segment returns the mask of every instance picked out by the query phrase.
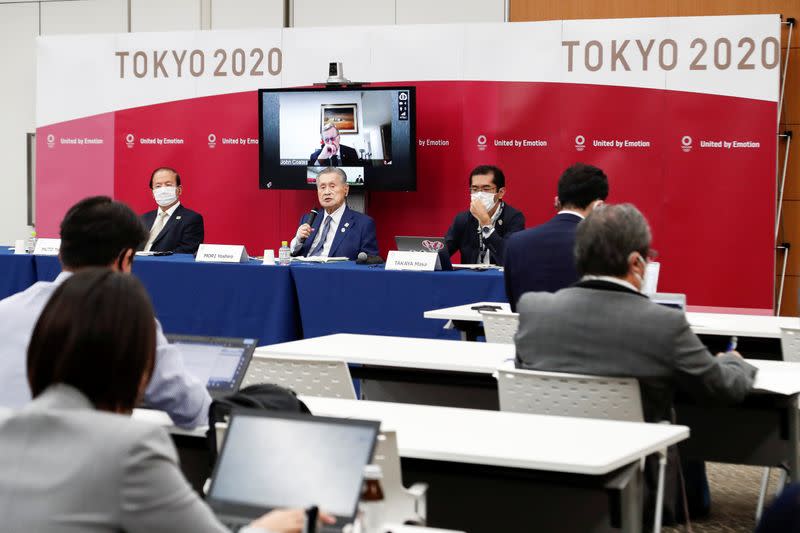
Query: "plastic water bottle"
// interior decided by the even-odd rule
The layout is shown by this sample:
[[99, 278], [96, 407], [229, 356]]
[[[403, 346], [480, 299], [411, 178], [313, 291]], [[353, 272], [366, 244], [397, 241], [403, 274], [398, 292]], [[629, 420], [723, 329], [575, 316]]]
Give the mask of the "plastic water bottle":
[[381, 480], [383, 477], [380, 465], [365, 465], [364, 474], [364, 482], [359, 504], [358, 523], [360, 530], [364, 533], [380, 533], [381, 527], [385, 520], [384, 511], [384, 495], [381, 484]]
[[279, 265], [284, 266], [291, 264], [291, 251], [288, 245], [288, 241], [282, 241], [281, 246], [279, 250]]
[[27, 253], [33, 253], [35, 249], [37, 240], [37, 234], [35, 230], [32, 230], [30, 236], [27, 241], [26, 245], [26, 249]]

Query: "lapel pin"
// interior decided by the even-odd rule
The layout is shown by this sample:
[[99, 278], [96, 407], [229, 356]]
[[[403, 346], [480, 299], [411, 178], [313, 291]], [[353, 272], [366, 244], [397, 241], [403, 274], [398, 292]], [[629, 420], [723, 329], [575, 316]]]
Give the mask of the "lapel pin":
[[345, 228], [349, 227], [349, 222], [346, 222], [344, 225]]
[[176, 219], [176, 220], [180, 220], [181, 218], [181, 216], [177, 216]]
[[504, 224], [503, 223], [502, 219], [498, 221], [498, 224], [500, 225]]
[[345, 228], [342, 228], [341, 231], [343, 234], [345, 232]]

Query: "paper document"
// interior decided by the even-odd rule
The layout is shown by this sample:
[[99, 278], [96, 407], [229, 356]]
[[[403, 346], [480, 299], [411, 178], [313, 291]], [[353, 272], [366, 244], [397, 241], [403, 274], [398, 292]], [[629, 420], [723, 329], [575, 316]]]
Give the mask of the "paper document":
[[343, 261], [347, 261], [350, 259], [347, 257], [325, 257], [316, 256], [312, 257], [296, 257], [292, 258], [292, 261], [303, 262], [316, 263], [339, 262]]
[[453, 264], [453, 269], [457, 270], [460, 269], [483, 270], [493, 269], [494, 270], [502, 270], [502, 266], [491, 264], [485, 264], [479, 263], [481, 264]]

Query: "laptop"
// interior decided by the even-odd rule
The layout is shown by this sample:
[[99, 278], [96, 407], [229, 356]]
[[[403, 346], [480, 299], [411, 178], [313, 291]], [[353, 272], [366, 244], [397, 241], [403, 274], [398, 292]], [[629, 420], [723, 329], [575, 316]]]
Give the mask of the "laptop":
[[423, 252], [438, 253], [440, 270], [452, 272], [453, 268], [444, 238], [438, 237], [404, 236], [396, 236], [395, 239], [397, 250], [402, 251]]
[[237, 392], [244, 377], [257, 344], [257, 339], [247, 338], [234, 338], [180, 335], [166, 335], [168, 341], [180, 350], [184, 363], [189, 373], [205, 383], [212, 398], [216, 398]]
[[336, 524], [323, 526], [322, 531], [341, 531], [344, 526], [354, 521], [362, 487], [364, 468], [372, 458], [380, 423], [375, 421], [310, 416], [305, 414], [246, 409], [235, 409], [232, 413], [221, 452], [213, 473], [206, 501], [223, 524], [235, 531], [267, 512], [281, 508], [307, 508], [313, 505], [336, 517]]

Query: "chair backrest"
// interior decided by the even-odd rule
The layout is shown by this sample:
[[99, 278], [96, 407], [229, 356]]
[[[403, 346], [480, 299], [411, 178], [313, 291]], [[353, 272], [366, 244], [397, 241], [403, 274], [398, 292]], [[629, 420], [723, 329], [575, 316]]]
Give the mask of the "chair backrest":
[[383, 431], [378, 435], [372, 463], [381, 467], [383, 477], [380, 483], [384, 493], [384, 508], [382, 512], [384, 522], [396, 522], [403, 523], [407, 521], [415, 521], [420, 518], [415, 516], [413, 499], [408, 494], [402, 482], [402, 473], [396, 435], [395, 431]]
[[491, 312], [481, 311], [486, 339], [488, 343], [514, 344], [514, 335], [516, 334], [519, 324], [519, 314], [510, 312]]
[[800, 362], [800, 328], [787, 328], [781, 327], [781, 344], [783, 359], [785, 361]]
[[274, 383], [290, 389], [300, 395], [334, 398], [357, 399], [352, 380], [346, 363], [342, 361], [306, 358], [294, 358], [275, 356], [266, 356], [255, 354], [251, 361], [242, 383], [242, 387], [259, 383]]
[[621, 378], [521, 370], [499, 370], [498, 375], [499, 401], [501, 410], [526, 413], [642, 422], [644, 419], [639, 385], [635, 378]]

